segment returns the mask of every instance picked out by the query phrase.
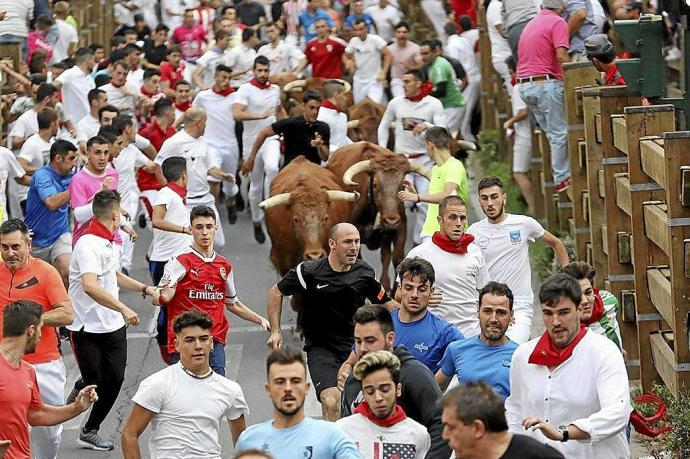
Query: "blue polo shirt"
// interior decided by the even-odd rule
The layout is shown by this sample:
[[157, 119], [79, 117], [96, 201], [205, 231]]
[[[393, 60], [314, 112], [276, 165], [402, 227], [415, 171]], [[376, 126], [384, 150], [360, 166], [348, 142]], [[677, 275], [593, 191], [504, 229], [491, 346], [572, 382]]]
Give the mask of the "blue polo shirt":
[[31, 181], [27, 199], [25, 219], [26, 225], [33, 231], [32, 242], [35, 247], [50, 247], [62, 234], [69, 232], [68, 210], [70, 205], [68, 203], [53, 211], [48, 209], [43, 201], [48, 197], [67, 190], [71, 179], [72, 175], [64, 176], [58, 174], [49, 164], [44, 166], [35, 172]]
[[360, 18], [364, 20], [367, 27], [367, 32], [370, 32], [373, 23], [373, 19], [368, 13], [364, 13], [361, 15], [356, 15], [352, 14], [347, 16], [345, 19], [345, 28], [350, 29], [354, 26], [355, 21]]
[[304, 37], [305, 43], [312, 39], [316, 37], [315, 22], [320, 19], [325, 19], [327, 22], [329, 27], [333, 27], [334, 24], [332, 19], [328, 13], [320, 8], [315, 11], [314, 15], [312, 15], [307, 11], [302, 12], [299, 16], [299, 25], [304, 28]]
[[460, 341], [454, 342], [448, 346], [441, 362], [441, 371], [448, 379], [457, 374], [459, 382], [465, 383], [471, 381], [483, 381], [490, 385], [503, 399], [507, 398], [510, 394], [509, 374], [512, 356], [518, 345], [510, 340], [501, 346], [490, 346], [481, 341], [480, 335]]
[[435, 374], [438, 370], [442, 359], [447, 348], [452, 342], [464, 339], [462, 333], [454, 326], [448, 322], [427, 311], [424, 317], [416, 321], [407, 323], [400, 321], [397, 309], [390, 313], [394, 324], [395, 336], [394, 346], [404, 345], [412, 355], [425, 365]]

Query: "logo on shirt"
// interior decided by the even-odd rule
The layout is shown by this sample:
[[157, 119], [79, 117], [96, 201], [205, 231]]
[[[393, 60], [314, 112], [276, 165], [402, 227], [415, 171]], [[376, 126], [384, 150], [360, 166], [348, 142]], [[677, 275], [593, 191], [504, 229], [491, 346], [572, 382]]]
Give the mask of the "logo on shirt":
[[520, 230], [514, 230], [509, 233], [511, 243], [517, 243], [521, 242], [521, 234]]
[[482, 236], [478, 238], [476, 242], [478, 246], [482, 249], [486, 249], [488, 247], [489, 243], [489, 238], [485, 236]]
[[32, 278], [17, 286], [16, 289], [22, 289], [27, 288], [33, 285], [35, 285], [39, 283], [38, 279], [35, 277]]
[[327, 44], [326, 47], [327, 52], [331, 53], [333, 50], [333, 46], [331, 44]]
[[218, 292], [214, 291], [214, 285], [211, 283], [205, 283], [204, 286], [204, 290], [200, 290], [190, 289], [188, 295], [190, 299], [207, 300], [224, 300], [224, 292]]
[[502, 365], [503, 367], [510, 368], [511, 364], [511, 358], [505, 358], [504, 360], [503, 358]]
[[199, 276], [198, 269], [194, 269], [190, 268], [190, 273], [195, 276], [197, 277]]
[[227, 276], [227, 273], [225, 268], [224, 267], [220, 267], [219, 270], [220, 275], [223, 280], [226, 280]]
[[322, 289], [328, 286], [328, 284], [317, 284], [316, 287], [316, 289]]
[[415, 349], [422, 353], [427, 353], [425, 352], [429, 350], [429, 347], [423, 343], [418, 343], [413, 346], [414, 348]]
[[305, 459], [311, 459], [313, 454], [313, 447], [311, 446], [305, 446], [301, 452], [301, 456]]

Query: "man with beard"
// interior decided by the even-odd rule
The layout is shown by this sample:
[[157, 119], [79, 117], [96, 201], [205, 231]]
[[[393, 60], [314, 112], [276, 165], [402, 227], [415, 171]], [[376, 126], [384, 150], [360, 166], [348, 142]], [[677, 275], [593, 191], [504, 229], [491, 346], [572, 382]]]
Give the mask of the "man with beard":
[[[7, 457], [13, 458], [30, 457], [37, 452], [34, 445], [33, 452], [29, 438], [29, 426], [55, 426], [75, 417], [87, 410], [97, 398], [94, 384], [83, 388], [72, 403], [65, 406], [52, 406], [42, 402], [34, 368], [23, 360], [23, 355], [35, 352], [41, 339], [42, 318], [44, 314], [43, 307], [35, 302], [21, 300], [9, 304], [3, 311], [2, 338], [0, 342], [0, 398], [3, 402], [3, 421], [0, 425], [0, 439], [10, 441]], [[3, 449], [8, 445], [0, 443], [0, 457], [5, 455]]]
[[476, 244], [480, 247], [486, 261], [491, 280], [504, 283], [510, 288], [514, 296], [514, 323], [509, 327], [507, 334], [510, 339], [519, 344], [526, 342], [530, 335], [533, 311], [533, 295], [531, 287], [531, 269], [529, 255], [529, 243], [537, 240], [550, 246], [554, 251], [555, 256], [561, 266], [567, 265], [569, 260], [566, 248], [558, 238], [543, 228], [543, 226], [532, 217], [507, 213], [505, 208], [507, 197], [500, 178], [493, 176], [484, 178], [478, 183], [479, 202], [486, 218], [471, 225], [466, 231], [476, 237]]
[[325, 458], [342, 459], [361, 458], [354, 444], [340, 428], [331, 422], [306, 418], [304, 411], [304, 401], [311, 384], [307, 380], [306, 367], [302, 353], [294, 348], [287, 347], [273, 350], [267, 358], [267, 382], [265, 389], [274, 406], [273, 419], [250, 427], [241, 434], [236, 446], [236, 452], [252, 449], [259, 449], [282, 459]]
[[175, 348], [181, 357], [179, 362], [155, 373], [143, 380], [133, 398], [134, 405], [121, 437], [123, 454], [126, 459], [133, 459], [142, 457], [138, 439], [152, 421], [152, 436], [149, 443], [151, 457], [185, 458], [192, 457], [220, 457], [219, 429], [223, 418], [227, 419], [234, 444], [245, 429], [245, 417], [249, 412], [241, 387], [236, 382], [217, 374], [209, 366], [209, 356], [214, 344], [211, 334], [213, 321], [207, 314], [197, 311], [186, 311], [174, 319], [172, 328], [176, 335]]
[[351, 416], [341, 419], [336, 423], [355, 441], [362, 456], [368, 459], [378, 459], [381, 450], [384, 457], [399, 457], [420, 459], [424, 458], [430, 446], [430, 438], [425, 427], [408, 417], [401, 406], [395, 403], [401, 394], [400, 371], [400, 360], [389, 351], [381, 350], [366, 354], [354, 367], [354, 377], [361, 382], [364, 400]]
[[270, 348], [281, 348], [282, 340], [280, 320], [283, 296], [301, 294], [301, 324], [305, 339], [304, 349], [317, 398], [322, 404], [324, 418], [333, 421], [339, 419], [340, 393], [337, 387], [337, 375], [339, 367], [347, 358], [352, 348], [355, 312], [367, 299], [373, 303], [383, 304], [391, 309], [396, 304], [389, 299], [380, 283], [376, 280], [374, 269], [358, 257], [360, 246], [359, 231], [350, 223], [339, 223], [332, 227], [329, 236], [329, 256], [300, 263], [271, 288], [268, 295], [268, 312], [271, 334], [267, 344]]
[[509, 375], [510, 361], [517, 346], [514, 342], [510, 341], [505, 334], [512, 319], [513, 295], [509, 288], [504, 284], [496, 282], [490, 282], [480, 291], [478, 311], [481, 331], [480, 335], [464, 340], [451, 343], [448, 347], [441, 362], [440, 369], [434, 377], [443, 391], [447, 388], [452, 377], [456, 374], [460, 382], [479, 381], [486, 381], [503, 399], [510, 395]]

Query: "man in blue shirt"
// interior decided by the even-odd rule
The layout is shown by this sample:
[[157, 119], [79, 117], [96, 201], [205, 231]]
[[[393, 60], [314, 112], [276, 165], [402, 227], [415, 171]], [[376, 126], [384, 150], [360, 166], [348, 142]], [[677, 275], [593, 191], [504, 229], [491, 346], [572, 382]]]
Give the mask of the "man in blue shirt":
[[330, 458], [337, 459], [360, 459], [361, 457], [355, 445], [340, 427], [333, 423], [304, 417], [304, 401], [310, 386], [306, 374], [306, 366], [301, 352], [293, 348], [283, 347], [272, 351], [267, 358], [267, 379], [266, 390], [274, 406], [273, 419], [250, 427], [241, 434], [235, 448], [237, 453], [250, 449], [259, 449], [278, 459]]
[[437, 382], [442, 390], [446, 389], [453, 376], [457, 375], [459, 381], [463, 383], [471, 381], [485, 381], [504, 399], [510, 395], [509, 373], [512, 356], [518, 345], [509, 340], [505, 333], [512, 320], [513, 294], [506, 284], [491, 281], [480, 291], [478, 309], [481, 333], [477, 336], [464, 340], [455, 342], [448, 346], [441, 362], [440, 369], [435, 376]]
[[332, 29], [334, 25], [333, 21], [329, 14], [323, 9], [317, 7], [318, 3], [318, 0], [307, 0], [307, 8], [299, 16], [299, 25], [301, 29], [305, 44], [317, 36], [315, 25], [316, 21], [320, 19], [326, 20], [329, 27]]
[[397, 268], [400, 285], [398, 289], [399, 295], [396, 299], [400, 302], [401, 308], [395, 310], [391, 313], [395, 330], [395, 339], [394, 346], [403, 345], [409, 350], [411, 354], [423, 363], [435, 374], [439, 370], [440, 362], [448, 346], [453, 342], [465, 338], [456, 327], [428, 311], [429, 299], [433, 291], [433, 284], [435, 280], [435, 273], [431, 263], [421, 258], [415, 257], [403, 261]]
[[70, 197], [68, 188], [77, 156], [77, 148], [70, 141], [59, 139], [52, 144], [50, 151], [50, 162], [34, 173], [31, 182], [26, 203], [25, 223], [32, 231], [32, 255], [53, 265], [59, 272], [65, 285], [68, 286], [69, 267], [72, 245], [72, 235], [69, 228], [68, 213]]
[[351, 7], [352, 9], [350, 13], [345, 19], [345, 30], [351, 30], [355, 23], [359, 19], [363, 19], [366, 25], [368, 34], [371, 30], [371, 28], [374, 23], [373, 19], [368, 13], [364, 13], [364, 9], [362, 0], [357, 0], [351, 3]]

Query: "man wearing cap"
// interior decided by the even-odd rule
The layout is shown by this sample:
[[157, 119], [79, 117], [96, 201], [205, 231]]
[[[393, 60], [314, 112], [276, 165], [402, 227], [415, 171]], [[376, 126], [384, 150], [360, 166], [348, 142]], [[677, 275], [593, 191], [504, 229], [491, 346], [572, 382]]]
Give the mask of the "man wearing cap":
[[627, 85], [619, 71], [616, 62], [616, 55], [612, 44], [609, 40], [606, 34], [595, 34], [586, 38], [584, 42], [586, 56], [592, 63], [597, 70], [604, 73], [604, 85]]
[[551, 163], [556, 191], [561, 192], [566, 190], [572, 182], [571, 177], [569, 155], [567, 149], [567, 123], [565, 115], [563, 88], [563, 73], [562, 64], [569, 61], [568, 51], [570, 46], [568, 25], [561, 15], [564, 9], [563, 0], [543, 0], [541, 12], [526, 25], [519, 40], [518, 49], [517, 81], [520, 85], [520, 94], [525, 103], [548, 138], [551, 152]]

